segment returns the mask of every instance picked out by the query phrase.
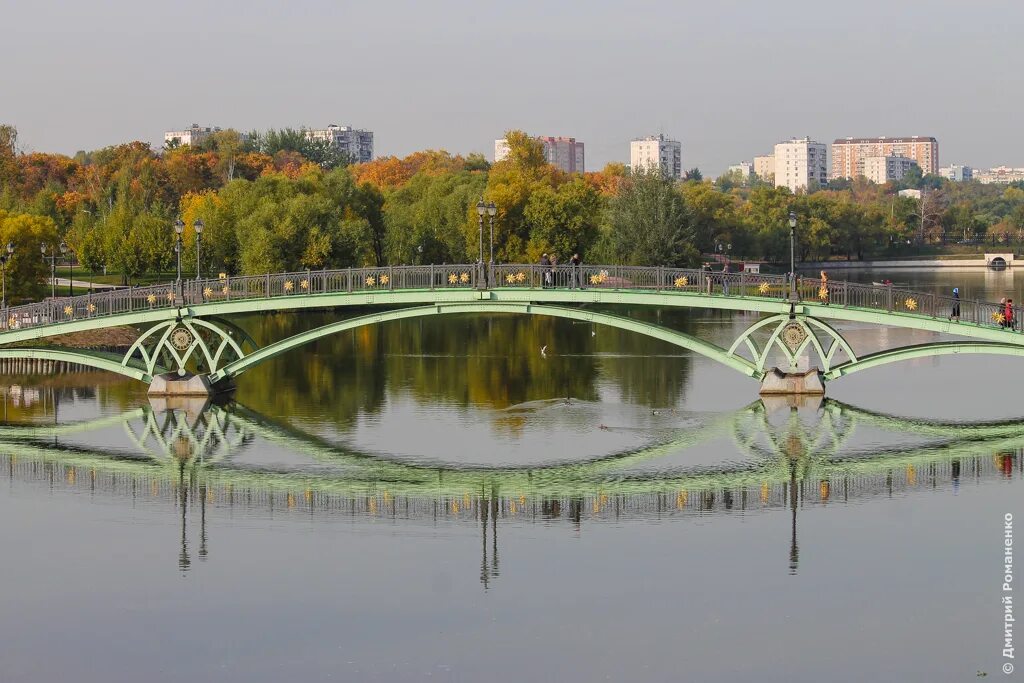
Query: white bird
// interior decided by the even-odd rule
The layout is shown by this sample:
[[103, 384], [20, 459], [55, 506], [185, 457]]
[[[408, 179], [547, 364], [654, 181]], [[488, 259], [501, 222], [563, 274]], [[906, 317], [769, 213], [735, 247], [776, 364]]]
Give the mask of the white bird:
[[541, 355], [546, 358], [546, 353], [547, 345], [543, 345], [541, 349]]

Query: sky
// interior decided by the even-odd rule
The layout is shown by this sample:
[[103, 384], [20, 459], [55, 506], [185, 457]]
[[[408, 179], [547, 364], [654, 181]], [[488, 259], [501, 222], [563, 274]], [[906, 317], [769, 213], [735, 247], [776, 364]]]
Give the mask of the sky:
[[857, 2], [634, 0], [628, 2], [535, 0], [495, 3], [455, 0], [350, 2], [334, 0], [248, 1], [0, 0], [4, 26], [0, 40], [0, 122], [16, 125], [22, 150], [68, 153], [139, 139], [159, 146], [164, 132], [196, 123], [243, 130], [340, 124], [373, 130], [377, 156], [433, 149], [493, 156], [493, 140], [516, 128], [538, 135], [570, 135], [585, 143], [587, 170], [598, 170], [609, 161], [628, 162], [630, 139], [660, 132], [683, 142], [683, 165], [716, 177], [731, 164], [767, 153], [782, 139], [807, 136], [826, 143], [838, 137], [932, 135], [939, 139], [939, 164], [1024, 166], [1024, 141], [1020, 126], [1024, 104], [1023, 2], [1019, 0], [861, 0]]

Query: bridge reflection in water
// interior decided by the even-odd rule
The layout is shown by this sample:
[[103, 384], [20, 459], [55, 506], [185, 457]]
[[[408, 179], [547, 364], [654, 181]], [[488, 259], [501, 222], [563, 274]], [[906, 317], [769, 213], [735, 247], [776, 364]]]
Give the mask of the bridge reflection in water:
[[[926, 490], [957, 490], [963, 480], [1021, 476], [1024, 424], [1018, 421], [960, 423], [903, 418], [864, 410], [832, 400], [767, 397], [732, 413], [699, 416], [699, 426], [673, 431], [671, 437], [645, 448], [581, 462], [564, 462], [521, 468], [407, 462], [334, 444], [266, 418], [238, 404], [220, 406], [193, 399], [161, 401], [117, 415], [68, 424], [7, 425], [0, 427], [0, 461], [11, 482], [45, 482], [55, 489], [76, 489], [173, 503], [181, 517], [179, 568], [189, 570], [194, 549], [189, 540], [189, 514], [199, 517], [198, 558], [208, 557], [207, 506], [285, 515], [383, 518], [396, 523], [477, 524], [482, 536], [481, 582], [486, 586], [499, 574], [498, 528], [501, 524], [567, 521], [579, 533], [586, 524], [781, 510], [792, 515], [788, 571], [796, 573], [798, 566], [797, 517], [800, 509]], [[662, 466], [671, 454], [723, 437], [730, 437], [746, 461], [713, 467]], [[317, 468], [271, 469], [246, 464], [236, 457], [261, 441], [316, 460]], [[95, 449], [80, 444], [87, 434], [123, 430], [126, 447]], [[857, 430], [898, 436], [902, 446], [857, 445]]]

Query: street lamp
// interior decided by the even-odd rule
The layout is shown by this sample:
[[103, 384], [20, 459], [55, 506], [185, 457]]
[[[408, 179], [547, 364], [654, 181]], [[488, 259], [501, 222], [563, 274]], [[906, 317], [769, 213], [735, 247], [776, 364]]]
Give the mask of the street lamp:
[[50, 260], [51, 268], [51, 298], [56, 298], [55, 287], [55, 263], [57, 256], [55, 251], [51, 252], [51, 256], [47, 256], [48, 247], [47, 247], [46, 243], [41, 243], [40, 246], [41, 253], [44, 261], [48, 259]]
[[2, 294], [2, 303], [0, 307], [6, 309], [6, 264], [14, 254], [14, 246], [12, 242], [8, 242], [4, 251], [0, 253], [0, 270], [2, 270], [2, 279], [3, 283]]
[[795, 234], [797, 223], [797, 217], [795, 211], [790, 211], [789, 215], [790, 237], [791, 266], [790, 273], [790, 301], [797, 301], [797, 296], [795, 276]]
[[483, 217], [487, 210], [486, 205], [481, 197], [476, 206], [478, 217], [479, 234], [478, 247], [479, 245], [478, 254], [479, 252], [478, 262], [482, 264], [482, 253]]
[[63, 239], [59, 245], [59, 249], [62, 257], [67, 259], [69, 270], [69, 296], [73, 296], [73, 264], [72, 257], [68, 253], [73, 254], [74, 252], [70, 250], [68, 246]]
[[182, 285], [181, 257], [182, 245], [182, 235], [184, 228], [184, 223], [180, 218], [175, 221], [174, 226], [176, 237], [175, 251], [177, 256], [177, 283], [179, 291], [179, 295], [181, 295]]
[[492, 202], [488, 202], [486, 206], [487, 213], [489, 217], [490, 237], [490, 264], [494, 265], [494, 219], [497, 210], [496, 205]]
[[200, 248], [201, 236], [205, 226], [204, 222], [200, 219], [196, 219], [194, 222], [194, 227], [196, 234], [197, 271], [197, 280], [199, 280], [201, 276], [200, 259]]

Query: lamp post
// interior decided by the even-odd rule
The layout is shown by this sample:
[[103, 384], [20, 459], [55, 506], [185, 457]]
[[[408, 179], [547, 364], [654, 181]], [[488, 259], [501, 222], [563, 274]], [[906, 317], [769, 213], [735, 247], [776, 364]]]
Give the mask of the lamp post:
[[200, 219], [196, 219], [194, 222], [194, 227], [196, 234], [197, 271], [197, 280], [201, 279], [200, 257], [201, 253], [200, 250], [201, 236], [205, 227], [204, 222]]
[[51, 255], [47, 256], [48, 247], [45, 243], [41, 243], [40, 246], [41, 253], [44, 261], [49, 259], [51, 267], [51, 298], [56, 298], [55, 285], [55, 263], [57, 256], [55, 251], [51, 251]]
[[14, 246], [12, 242], [8, 242], [4, 251], [0, 253], [0, 270], [2, 270], [2, 279], [3, 283], [2, 290], [2, 304], [0, 307], [6, 309], [7, 305], [6, 300], [6, 264], [14, 254]]
[[476, 206], [478, 217], [479, 234], [478, 247], [478, 262], [482, 264], [482, 253], [483, 217], [487, 209], [482, 197], [481, 197]]
[[68, 246], [63, 239], [59, 245], [59, 249], [62, 257], [67, 259], [69, 270], [69, 296], [73, 296], [73, 263], [72, 256], [74, 252]]
[[795, 276], [795, 234], [797, 223], [797, 217], [795, 211], [790, 211], [788, 220], [790, 228], [790, 254], [791, 258], [790, 281], [790, 301], [797, 301], [797, 294]]
[[492, 202], [488, 202], [486, 205], [486, 210], [489, 217], [490, 239], [490, 264], [494, 265], [494, 219], [497, 210], [496, 205]]
[[177, 277], [176, 281], [180, 297], [182, 294], [182, 277], [181, 262], [182, 240], [182, 235], [184, 228], [184, 223], [179, 217], [174, 224], [174, 228], [176, 235], [176, 239], [175, 250], [177, 258]]

